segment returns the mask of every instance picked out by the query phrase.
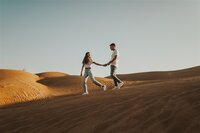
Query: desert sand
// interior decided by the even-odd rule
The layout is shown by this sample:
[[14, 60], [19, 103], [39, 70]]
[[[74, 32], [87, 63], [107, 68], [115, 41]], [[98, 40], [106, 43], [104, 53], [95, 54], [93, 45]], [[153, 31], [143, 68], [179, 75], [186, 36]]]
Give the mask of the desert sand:
[[15, 70], [8, 70], [4, 69], [0, 70], [0, 132], [4, 133], [11, 132], [16, 132], [33, 133], [38, 132], [44, 133], [48, 132], [57, 133], [63, 132], [76, 133], [157, 133], [199, 133], [200, 129], [200, 66], [193, 68], [175, 71], [163, 72], [152, 72], [132, 74], [128, 74], [118, 75], [125, 81], [125, 85], [122, 89], [114, 91], [110, 90], [113, 85], [112, 80], [108, 78], [96, 78], [101, 82], [108, 86], [108, 91], [105, 92], [100, 89], [89, 82], [89, 89], [90, 95], [86, 96], [81, 96], [82, 91], [81, 86], [81, 77], [79, 76], [56, 72], [48, 72], [37, 74], [33, 74], [26, 72]]

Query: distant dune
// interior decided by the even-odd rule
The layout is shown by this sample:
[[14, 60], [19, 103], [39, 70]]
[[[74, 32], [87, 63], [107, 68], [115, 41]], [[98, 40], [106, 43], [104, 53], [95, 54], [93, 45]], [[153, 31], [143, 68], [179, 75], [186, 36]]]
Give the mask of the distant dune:
[[89, 81], [89, 89], [90, 95], [82, 96], [81, 77], [57, 72], [50, 72], [37, 74], [33, 74], [21, 71], [11, 70], [0, 70], [0, 102], [1, 106], [0, 111], [0, 131], [3, 133], [5, 132], [40, 133], [50, 132], [55, 133], [61, 132], [78, 133], [199, 133], [200, 129], [200, 67], [193, 67], [195, 68], [166, 72], [154, 72], [120, 75], [126, 85], [120, 90], [113, 91], [110, 89], [113, 85], [112, 80], [108, 78], [96, 78], [101, 82], [108, 85], [108, 91], [105, 92], [93, 85]]
[[59, 72], [46, 72], [42, 73], [36, 74], [37, 75], [41, 78], [46, 78], [59, 77], [67, 76], [70, 74], [67, 74]]
[[153, 80], [160, 80], [169, 79], [184, 78], [198, 76], [200, 76], [200, 66], [198, 66], [196, 67], [175, 71], [163, 71], [147, 72], [142, 73], [126, 74], [120, 74], [118, 75], [120, 79], [122, 79], [128, 81], [136, 81]]

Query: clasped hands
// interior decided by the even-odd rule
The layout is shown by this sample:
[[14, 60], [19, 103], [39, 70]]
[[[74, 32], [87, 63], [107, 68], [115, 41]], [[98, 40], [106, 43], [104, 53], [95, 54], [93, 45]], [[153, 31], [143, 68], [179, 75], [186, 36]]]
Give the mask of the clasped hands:
[[100, 65], [105, 67], [109, 65], [109, 63], [105, 63], [107, 64], [104, 64]]

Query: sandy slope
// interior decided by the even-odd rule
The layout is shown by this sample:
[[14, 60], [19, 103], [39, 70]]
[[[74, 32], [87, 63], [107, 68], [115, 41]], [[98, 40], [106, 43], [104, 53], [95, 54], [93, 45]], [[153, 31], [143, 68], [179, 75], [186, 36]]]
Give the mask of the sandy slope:
[[164, 82], [128, 87], [118, 91], [98, 92], [92, 95], [86, 96], [75, 95], [77, 96], [59, 97], [43, 101], [34, 102], [15, 105], [5, 107], [0, 110], [0, 130], [3, 132], [11, 131], [12, 132], [53, 132], [88, 133], [92, 132], [97, 133], [101, 132], [102, 133], [112, 132], [117, 133], [188, 133], [199, 133], [200, 129], [200, 77], [192, 78], [168, 81]]
[[[153, 82], [148, 82], [144, 81], [144, 85], [142, 82], [126, 82], [126, 86], [122, 90], [113, 91], [109, 90], [106, 92], [101, 91], [90, 84], [90, 91], [92, 94], [88, 96], [81, 96], [79, 88], [81, 80], [81, 78], [77, 76], [64, 75], [60, 76], [54, 76], [50, 75], [40, 78], [31, 74], [25, 76], [30, 76], [34, 79], [38, 80], [39, 84], [48, 88], [51, 93], [58, 93], [53, 96], [57, 96], [49, 99], [18, 104], [2, 106], [0, 110], [0, 132], [37, 132], [41, 133], [48, 132], [59, 133], [57, 132], [84, 133], [161, 133], [199, 133], [200, 129], [200, 76], [197, 75], [200, 71], [197, 71], [198, 67], [195, 69], [189, 69], [193, 74], [195, 70], [195, 75], [185, 76], [184, 70], [181, 77], [164, 80], [164, 78], [160, 77], [161, 80], [157, 80]], [[111, 86], [111, 80], [100, 78], [99, 80]], [[76, 95], [66, 96], [61, 94], [69, 94], [68, 88], [71, 94], [73, 93]], [[35, 83], [35, 80], [31, 81]]]

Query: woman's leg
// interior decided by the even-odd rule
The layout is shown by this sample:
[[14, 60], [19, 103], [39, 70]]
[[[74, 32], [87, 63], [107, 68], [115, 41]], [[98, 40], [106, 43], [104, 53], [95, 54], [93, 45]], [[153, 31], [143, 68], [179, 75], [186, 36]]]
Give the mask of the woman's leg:
[[83, 91], [84, 93], [88, 93], [87, 86], [88, 75], [88, 71], [86, 69], [85, 71], [82, 82]]
[[116, 72], [117, 68], [116, 66], [111, 65], [111, 71], [110, 75], [114, 82], [115, 86], [118, 86], [118, 82], [119, 83], [123, 82], [116, 76]]
[[103, 87], [103, 85], [99, 82], [96, 80], [95, 79], [91, 71], [91, 69], [88, 74], [93, 83], [100, 87]]

